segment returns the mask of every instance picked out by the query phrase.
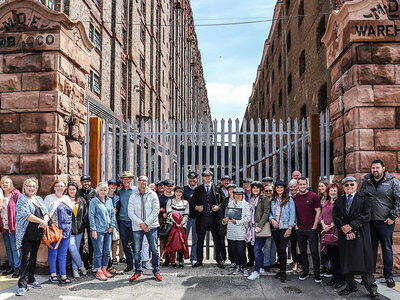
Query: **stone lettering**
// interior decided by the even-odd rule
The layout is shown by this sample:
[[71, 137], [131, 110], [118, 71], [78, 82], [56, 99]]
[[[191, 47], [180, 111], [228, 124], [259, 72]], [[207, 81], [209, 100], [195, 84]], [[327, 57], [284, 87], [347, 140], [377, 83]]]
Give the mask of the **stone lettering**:
[[25, 31], [29, 30], [29, 29], [33, 30], [44, 29], [49, 26], [49, 21], [37, 15], [33, 15], [30, 21], [27, 18], [26, 14], [22, 12], [20, 14], [16, 11], [12, 11], [12, 16], [6, 17], [0, 21], [0, 32]]
[[30, 27], [33, 29], [37, 29], [37, 22], [41, 20], [41, 18], [36, 16], [33, 16], [32, 20], [30, 24]]
[[46, 38], [46, 44], [48, 45], [52, 45], [54, 42], [54, 36], [52, 35], [48, 35]]
[[393, 25], [390, 24], [386, 25], [355, 25], [355, 29], [358, 36], [364, 36], [362, 37], [369, 36], [379, 37], [390, 36], [396, 36], [400, 35], [400, 29], [397, 25]]
[[399, 5], [397, 0], [388, 0], [387, 4], [388, 10], [388, 17], [391, 19], [398, 19], [399, 17]]
[[11, 37], [13, 36], [7, 38], [8, 46], [8, 47], [12, 48], [10, 47], [15, 47], [16, 43], [15, 42], [15, 37]]
[[43, 36], [40, 35], [36, 37], [36, 43], [37, 45], [42, 46], [44, 42], [43, 41]]

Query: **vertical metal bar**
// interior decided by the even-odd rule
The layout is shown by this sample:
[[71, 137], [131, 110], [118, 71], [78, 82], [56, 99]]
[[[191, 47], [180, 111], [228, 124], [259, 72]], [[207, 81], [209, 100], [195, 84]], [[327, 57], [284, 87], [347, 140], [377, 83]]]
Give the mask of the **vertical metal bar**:
[[105, 123], [102, 119], [101, 127], [100, 144], [100, 181], [104, 181], [104, 151], [103, 146], [104, 148], [104, 141]]
[[325, 134], [324, 129], [324, 123], [325, 125], [324, 118], [324, 114], [322, 111], [320, 114], [320, 125], [319, 123], [320, 131], [320, 173], [319, 175], [321, 179], [324, 177], [325, 171], [325, 160], [324, 162], [325, 157], [324, 153], [325, 149], [325, 145], [324, 144], [325, 140], [324, 135]]
[[299, 119], [295, 118], [294, 122], [294, 142], [295, 160], [295, 170], [299, 171], [299, 127], [298, 120]]
[[221, 177], [225, 175], [225, 138], [225, 121], [223, 118], [221, 121], [221, 159], [220, 163], [221, 169]]
[[[257, 150], [258, 148], [257, 160], [260, 160], [262, 157], [262, 145], [261, 126], [261, 119], [258, 119], [257, 128]], [[261, 180], [262, 178], [262, 163], [259, 163], [258, 166], [258, 180]]]
[[166, 122], [167, 121], [163, 120], [162, 127], [162, 173], [161, 180], [165, 180], [166, 172], [166, 164], [165, 160], [166, 152]]
[[184, 163], [183, 174], [185, 185], [188, 184], [187, 180], [188, 162], [188, 121], [186, 120], [184, 120]]
[[214, 149], [214, 160], [213, 164], [214, 168], [214, 183], [217, 183], [218, 173], [218, 155], [217, 157], [218, 151], [218, 123], [216, 119], [215, 119], [213, 123], [214, 137], [214, 141], [213, 145]]
[[329, 180], [331, 174], [330, 171], [330, 117], [329, 106], [326, 110], [326, 116], [325, 118], [326, 122], [325, 126], [326, 132], [326, 157], [325, 162], [326, 160], [326, 176]]
[[177, 122], [176, 134], [177, 132], [177, 146], [176, 150], [177, 154], [177, 185], [180, 186], [181, 186], [181, 122], [179, 119]]
[[150, 118], [148, 121], [148, 130], [147, 137], [148, 141], [147, 154], [147, 174], [149, 182], [149, 183], [154, 182], [152, 171], [152, 166], [153, 162], [152, 155], [152, 122]]
[[159, 151], [159, 121], [160, 120], [156, 119], [155, 124], [155, 132], [154, 136], [155, 146], [154, 165], [154, 181], [155, 183], [159, 181], [159, 175], [158, 177], [159, 169], [159, 163], [158, 159]]
[[301, 154], [302, 160], [301, 164], [302, 166], [301, 172], [304, 177], [306, 177], [306, 153], [305, 136], [306, 135], [305, 128], [305, 121], [304, 117], [301, 121], [301, 138], [302, 150]]
[[145, 142], [144, 144], [145, 138], [145, 124], [143, 118], [140, 123], [140, 169], [139, 167], [140, 172], [139, 176], [143, 175], [144, 174], [145, 166], [145, 159], [146, 161], [145, 152]]
[[130, 124], [131, 124], [129, 119], [127, 119], [127, 125], [126, 142], [126, 163], [125, 167], [127, 171], [130, 171], [130, 149], [131, 145], [130, 141], [131, 133], [131, 129]]
[[233, 174], [232, 173], [232, 121], [230, 118], [228, 121], [228, 154], [227, 152], [228, 158], [228, 173], [231, 178]]
[[211, 137], [210, 128], [210, 121], [207, 117], [206, 130], [206, 168], [204, 169], [209, 170], [210, 170], [210, 163], [211, 165], [210, 159], [211, 161], [210, 152], [210, 141]]
[[307, 177], [309, 177], [311, 183], [311, 174], [312, 176], [311, 167], [311, 126], [310, 117], [307, 117], [307, 122], [308, 140], [308, 172]]
[[237, 118], [235, 122], [235, 130], [236, 134], [235, 143], [235, 169], [236, 179], [236, 183], [239, 187], [240, 181], [240, 138], [240, 122], [238, 118]]
[[136, 186], [138, 176], [142, 175], [140, 174], [138, 175], [137, 169], [138, 161], [138, 125], [136, 120], [135, 119], [133, 126], [133, 147], [134, 151], [133, 160], [133, 167], [134, 183]]
[[[243, 179], [247, 178], [247, 120], [245, 119], [244, 118], [242, 126], [243, 130], [243, 161], [242, 163], [243, 171], [242, 173]], [[252, 179], [254, 179], [253, 177]]]
[[107, 181], [110, 177], [109, 176], [109, 120], [107, 120], [103, 123], [105, 123], [105, 178]]
[[174, 174], [174, 145], [173, 141], [174, 137], [173, 133], [174, 131], [173, 121], [171, 118], [169, 121], [169, 135], [168, 133], [169, 139], [169, 160], [170, 158], [169, 165], [170, 165], [169, 178], [175, 181]]
[[[269, 155], [270, 153], [270, 136], [269, 125], [269, 121], [267, 120], [265, 120], [265, 156]], [[265, 163], [266, 173], [265, 171], [265, 176], [269, 177], [270, 175], [270, 159], [272, 158], [267, 158]]]
[[[250, 164], [253, 164], [255, 160], [255, 155], [254, 135], [254, 121], [252, 118], [250, 121]], [[255, 170], [254, 166], [252, 167], [251, 168], [251, 178], [255, 179]]]
[[119, 174], [121, 174], [122, 176], [123, 170], [123, 133], [124, 129], [123, 122], [124, 121], [120, 120], [119, 129]]
[[112, 173], [114, 178], [117, 179], [118, 175], [117, 174], [116, 157], [116, 151], [117, 153], [116, 144], [116, 123], [115, 119], [113, 119], [112, 130]]
[[276, 123], [275, 119], [273, 119], [272, 124], [272, 151], [273, 155], [272, 159], [273, 163], [272, 169], [273, 167], [273, 176], [272, 176], [274, 180], [275, 181], [277, 177], [277, 167], [276, 150], [277, 145], [276, 144]]
[[279, 161], [279, 176], [280, 180], [284, 180], [284, 154], [283, 135], [283, 122], [281, 118], [279, 121]]
[[292, 166], [291, 141], [291, 132], [292, 128], [291, 123], [291, 118], [288, 118], [287, 123], [287, 145], [287, 181], [291, 180]]
[[198, 171], [201, 175], [202, 172], [203, 164], [203, 137], [202, 133], [203, 131], [203, 126], [201, 118], [198, 125]]
[[194, 171], [196, 170], [195, 161], [196, 155], [195, 151], [196, 147], [196, 125], [195, 120], [192, 120], [192, 124], [191, 139], [192, 143], [191, 144], [191, 159], [192, 171]]

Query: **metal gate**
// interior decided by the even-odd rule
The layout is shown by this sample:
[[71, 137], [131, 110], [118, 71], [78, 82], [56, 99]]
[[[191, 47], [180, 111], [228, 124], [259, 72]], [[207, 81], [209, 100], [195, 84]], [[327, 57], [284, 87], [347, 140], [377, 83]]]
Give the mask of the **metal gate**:
[[230, 175], [237, 184], [241, 184], [243, 178], [251, 178], [259, 181], [265, 176], [270, 176], [276, 179], [287, 180], [291, 178], [292, 171], [297, 170], [301, 171], [303, 176], [317, 178], [330, 177], [331, 163], [330, 123], [328, 110], [319, 115], [301, 119], [275, 120], [253, 120], [240, 122], [239, 120], [203, 120], [196, 124], [193, 120], [181, 122], [174, 120], [165, 121], [151, 120], [134, 121], [132, 126], [127, 126], [131, 121], [124, 122], [114, 118], [102, 120], [88, 110], [90, 119], [87, 123], [87, 132], [84, 144], [84, 173], [89, 173], [100, 181], [117, 178], [127, 169], [135, 175], [135, 185], [137, 176], [144, 174], [149, 177], [149, 182], [155, 182], [169, 178], [174, 180], [178, 186], [187, 184], [187, 173], [193, 170], [199, 173], [206, 169], [214, 171], [214, 181], [224, 175]]

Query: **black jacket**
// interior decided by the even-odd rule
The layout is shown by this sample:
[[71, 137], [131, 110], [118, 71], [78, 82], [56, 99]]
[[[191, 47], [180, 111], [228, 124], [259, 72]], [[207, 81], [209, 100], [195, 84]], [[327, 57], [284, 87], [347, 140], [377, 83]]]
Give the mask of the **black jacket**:
[[80, 197], [83, 197], [86, 201], [87, 206], [88, 208], [91, 200], [91, 199], [96, 197], [96, 190], [91, 187], [89, 190], [81, 189], [80, 188], [79, 193]]
[[[195, 188], [192, 198], [191, 205], [192, 206], [194, 211], [194, 207], [197, 206], [203, 205], [203, 197], [204, 193], [206, 193], [204, 184], [202, 184]], [[224, 196], [220, 194], [218, 188], [215, 184], [211, 184], [211, 191], [213, 194], [217, 206], [220, 206], [222, 201], [224, 198]], [[197, 217], [201, 216], [199, 212], [195, 211], [196, 217]], [[214, 213], [217, 218], [218, 218], [218, 213]]]
[[77, 234], [83, 233], [86, 225], [89, 221], [88, 220], [88, 210], [87, 206], [86, 201], [83, 197], [80, 197], [79, 209], [76, 217], [74, 213], [72, 213], [72, 234], [76, 235]]
[[185, 185], [187, 186], [184, 186], [183, 196], [182, 197], [183, 199], [188, 201], [189, 203], [190, 210], [189, 214], [189, 218], [195, 218], [196, 216], [196, 211], [194, 210], [194, 206], [191, 204], [192, 200], [192, 195], [193, 197], [194, 190], [189, 187], [189, 185]]
[[[346, 210], [346, 204], [347, 200], [345, 196], [339, 197], [335, 202], [332, 215], [335, 224], [339, 232], [339, 249], [341, 269], [344, 274], [357, 273], [374, 273], [372, 245], [371, 241], [370, 224], [369, 226], [371, 209], [370, 201], [361, 193], [356, 192], [348, 214]], [[341, 227], [348, 224], [351, 226], [353, 231], [357, 234], [355, 240], [347, 240], [346, 235], [342, 232]]]

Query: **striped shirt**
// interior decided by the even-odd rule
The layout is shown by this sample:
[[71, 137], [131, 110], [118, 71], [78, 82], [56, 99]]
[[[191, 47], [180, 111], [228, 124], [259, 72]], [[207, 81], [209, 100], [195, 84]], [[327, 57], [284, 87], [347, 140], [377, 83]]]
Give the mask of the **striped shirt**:
[[189, 202], [185, 200], [177, 201], [173, 198], [169, 199], [167, 203], [166, 210], [168, 217], [167, 222], [171, 224], [175, 222], [172, 216], [173, 211], [174, 212], [178, 212], [183, 218], [182, 223], [183, 227], [186, 227], [186, 224], [188, 220], [189, 214]]
[[234, 208], [234, 207], [238, 208], [242, 208], [242, 215], [241, 220], [237, 220], [237, 224], [234, 224], [230, 221], [228, 221], [227, 228], [227, 239], [230, 240], [238, 241], [245, 240], [246, 231], [248, 226], [248, 224], [250, 221], [250, 208], [249, 203], [244, 200], [240, 201], [239, 200], [237, 204], [236, 205], [234, 201], [230, 199], [227, 207]]

